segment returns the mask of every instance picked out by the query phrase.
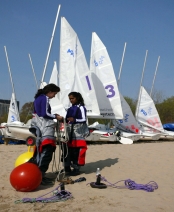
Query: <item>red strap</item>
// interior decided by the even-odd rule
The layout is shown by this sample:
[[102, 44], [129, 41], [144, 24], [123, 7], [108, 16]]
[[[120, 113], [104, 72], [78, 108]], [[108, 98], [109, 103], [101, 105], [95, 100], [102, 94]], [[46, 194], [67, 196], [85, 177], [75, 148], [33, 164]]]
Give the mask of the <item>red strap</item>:
[[39, 147], [39, 151], [41, 154], [42, 151], [42, 147], [45, 145], [49, 145], [47, 144], [54, 146], [56, 149], [56, 141], [51, 139], [46, 138], [46, 139], [42, 141]]

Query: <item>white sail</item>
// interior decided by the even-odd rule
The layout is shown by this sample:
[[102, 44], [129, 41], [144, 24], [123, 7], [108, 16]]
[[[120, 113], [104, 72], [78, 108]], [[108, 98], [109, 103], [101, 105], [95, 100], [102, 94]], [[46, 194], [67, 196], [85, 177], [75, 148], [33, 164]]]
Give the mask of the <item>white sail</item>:
[[55, 61], [54, 64], [53, 68], [49, 82], [49, 84], [52, 83], [56, 85], [58, 85], [58, 75], [57, 64]]
[[137, 121], [143, 124], [144, 125], [148, 126], [161, 132], [164, 132], [164, 130], [158, 113], [156, 109], [155, 105], [153, 101], [143, 86], [141, 86], [140, 90], [140, 94], [137, 105], [136, 112], [136, 117]]
[[45, 82], [41, 82], [40, 87], [40, 89], [42, 89], [48, 84]]
[[132, 112], [130, 107], [124, 98], [121, 94], [120, 92], [121, 103], [123, 112], [123, 114], [124, 118], [121, 120], [117, 120], [119, 124], [129, 131], [133, 132], [134, 133], [140, 133], [139, 126]]
[[87, 116], [99, 116], [100, 113], [97, 101], [95, 92], [91, 78], [90, 72], [88, 67], [84, 53], [77, 35], [76, 33], [63, 16], [61, 19], [61, 29], [60, 52], [60, 56], [59, 79], [59, 83], [61, 90], [61, 92], [60, 99], [66, 109], [67, 108], [71, 105], [68, 99], [68, 94], [73, 91], [80, 92], [82, 95], [84, 99], [86, 108], [87, 108]]
[[[58, 114], [65, 117], [66, 113], [65, 109], [64, 108], [59, 99], [58, 94], [54, 97], [55, 98], [50, 99], [51, 113], [54, 114]], [[58, 85], [58, 75], [57, 64], [55, 61], [54, 64], [50, 79], [49, 83], [54, 83], [52, 84]]]
[[100, 111], [100, 114], [106, 119], [123, 119], [123, 114], [121, 105], [120, 96], [118, 89], [117, 83], [112, 64], [110, 59], [106, 48], [100, 39], [94, 31], [92, 34], [91, 52], [90, 65], [90, 69], [92, 73], [92, 78], [96, 93]]
[[12, 96], [11, 98], [9, 110], [7, 123], [9, 124], [9, 123], [17, 121], [20, 121], [19, 113], [16, 100], [15, 98], [15, 94], [13, 93], [12, 92]]

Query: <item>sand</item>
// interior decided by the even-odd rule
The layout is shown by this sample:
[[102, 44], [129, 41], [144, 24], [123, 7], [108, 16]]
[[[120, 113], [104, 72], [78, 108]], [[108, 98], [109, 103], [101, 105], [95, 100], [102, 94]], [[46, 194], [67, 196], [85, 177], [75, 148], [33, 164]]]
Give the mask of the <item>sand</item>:
[[[0, 159], [1, 163], [0, 180], [0, 211], [7, 212], [39, 211], [50, 212], [54, 211], [79, 212], [97, 211], [108, 212], [116, 211], [119, 212], [141, 212], [160, 212], [164, 211], [169, 212], [174, 212], [174, 142], [156, 142], [154, 143], [140, 143], [129, 145], [116, 144], [88, 145], [88, 148], [86, 158], [86, 165], [82, 167], [80, 175], [72, 178], [74, 180], [80, 177], [85, 177], [87, 181], [66, 185], [65, 189], [73, 194], [73, 198], [64, 202], [46, 203], [22, 203], [16, 204], [15, 201], [25, 197], [32, 198], [36, 198], [53, 190], [60, 184], [56, 181], [54, 186], [39, 186], [35, 191], [29, 192], [17, 192], [11, 185], [9, 179], [10, 174], [14, 168], [15, 161], [20, 154], [27, 151], [27, 145], [0, 145]], [[94, 182], [96, 181], [96, 177], [95, 173], [97, 168], [100, 168], [102, 176], [106, 178], [109, 182], [114, 183], [118, 181], [130, 179], [139, 184], [145, 184], [150, 181], [154, 181], [158, 184], [158, 188], [152, 192], [147, 192], [143, 190], [138, 190], [120, 189], [108, 187], [105, 189], [100, 189], [92, 188], [86, 183]], [[52, 166], [51, 163], [48, 172], [48, 176], [52, 177], [55, 176], [52, 172]], [[57, 147], [56, 156], [57, 163], [59, 155]], [[123, 182], [118, 185], [123, 185], [124, 181]]]

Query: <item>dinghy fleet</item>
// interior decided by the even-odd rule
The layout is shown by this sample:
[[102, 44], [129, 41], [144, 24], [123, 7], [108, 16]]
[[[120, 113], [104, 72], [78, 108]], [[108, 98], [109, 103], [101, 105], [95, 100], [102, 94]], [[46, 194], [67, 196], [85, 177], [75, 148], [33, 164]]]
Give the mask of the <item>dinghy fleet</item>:
[[[131, 144], [136, 141], [143, 140], [147, 140], [152, 141], [161, 139], [166, 140], [174, 140], [174, 132], [168, 131], [164, 129], [154, 103], [152, 99], [143, 86], [140, 87], [140, 88], [135, 117], [133, 114], [130, 107], [120, 92], [118, 86], [111, 60], [105, 46], [99, 37], [94, 31], [92, 34], [90, 62], [90, 67], [88, 67], [83, 49], [76, 33], [65, 18], [61, 16], [60, 43], [60, 50], [59, 71], [57, 68], [57, 63], [54, 61], [54, 66], [51, 74], [49, 83], [53, 83], [57, 85], [61, 88], [61, 93], [49, 101], [52, 108], [52, 113], [58, 113], [65, 117], [66, 110], [70, 105], [68, 94], [72, 91], [76, 91], [81, 93], [84, 99], [87, 110], [87, 115], [88, 119], [92, 118], [109, 120], [107, 125], [96, 122], [88, 126], [91, 134], [85, 139], [88, 141], [104, 141], [113, 142], [118, 141], [123, 144]], [[0, 128], [0, 135], [5, 137], [4, 138], [7, 144], [8, 139], [25, 140], [27, 144], [33, 144], [35, 137], [29, 131], [31, 120], [30, 120], [25, 124], [20, 121], [19, 112], [17, 106], [11, 72], [9, 64], [7, 52], [5, 47], [5, 51], [13, 90], [9, 110], [7, 123], [1, 123]], [[66, 126], [62, 126], [62, 131], [64, 130]], [[42, 81], [41, 86], [46, 83]]]

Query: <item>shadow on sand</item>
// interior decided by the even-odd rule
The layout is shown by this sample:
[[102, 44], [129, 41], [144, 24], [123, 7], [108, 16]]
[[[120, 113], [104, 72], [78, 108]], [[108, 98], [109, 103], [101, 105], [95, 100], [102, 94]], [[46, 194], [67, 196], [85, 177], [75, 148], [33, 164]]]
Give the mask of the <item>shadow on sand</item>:
[[86, 174], [88, 174], [96, 172], [97, 168], [101, 168], [99, 169], [101, 170], [106, 167], [110, 167], [112, 165], [116, 164], [118, 162], [118, 158], [113, 159], [109, 158], [108, 159], [96, 161], [97, 162], [93, 162], [85, 164], [85, 166], [81, 168], [81, 171]]
[[[118, 158], [113, 159], [109, 158], [108, 159], [96, 161], [97, 162], [92, 162], [85, 164], [84, 168], [82, 165], [80, 172], [81, 170], [81, 173], [87, 174], [94, 173], [96, 172], [97, 168], [101, 168], [99, 169], [101, 170], [106, 167], [110, 167], [118, 162]], [[58, 172], [56, 175], [56, 173], [48, 172], [47, 174], [46, 172], [46, 176], [49, 178], [53, 178], [51, 179], [56, 182], [58, 180], [56, 180]], [[40, 190], [44, 190], [48, 188], [55, 187], [55, 185], [49, 185], [45, 186], [41, 185], [34, 191]], [[63, 178], [63, 176], [64, 175], [60, 174], [59, 179]]]

